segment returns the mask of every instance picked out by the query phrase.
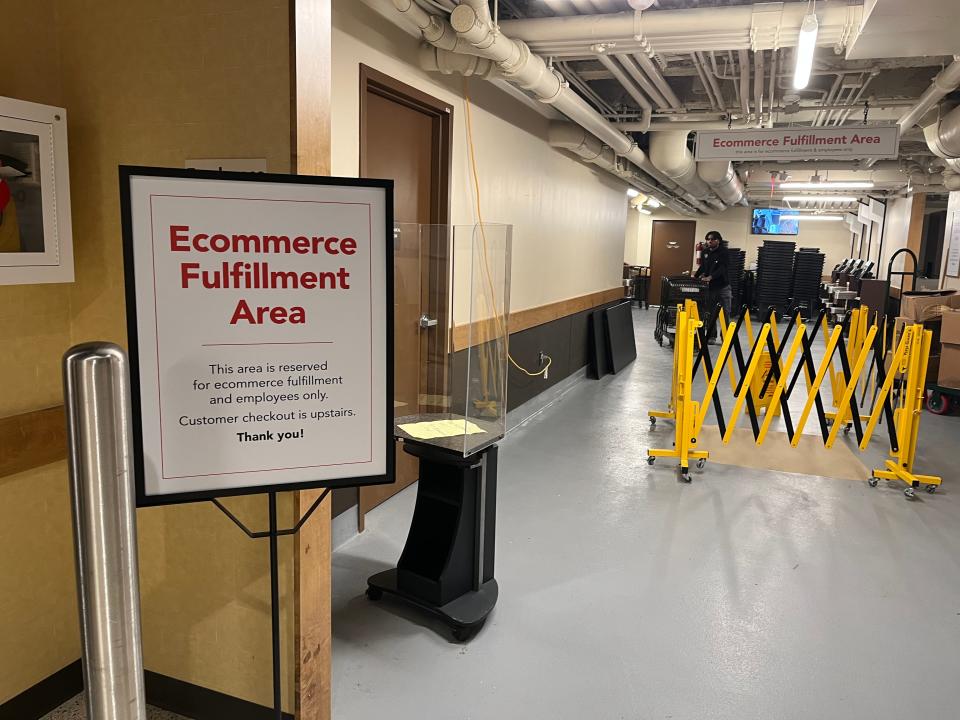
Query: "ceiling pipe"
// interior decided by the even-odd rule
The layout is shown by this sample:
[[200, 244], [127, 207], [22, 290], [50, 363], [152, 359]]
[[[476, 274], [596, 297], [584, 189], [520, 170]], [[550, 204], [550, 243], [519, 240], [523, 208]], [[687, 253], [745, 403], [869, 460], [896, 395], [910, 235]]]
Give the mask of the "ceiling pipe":
[[643, 95], [631, 79], [624, 71], [618, 63], [611, 57], [606, 55], [602, 51], [597, 54], [598, 60], [615, 78], [624, 89], [638, 105], [641, 109], [645, 121], [649, 124], [649, 119], [652, 112], [652, 105], [645, 95]]
[[497, 65], [491, 60], [477, 56], [460, 54], [449, 52], [428, 44], [422, 44], [419, 53], [420, 64], [423, 69], [432, 72], [439, 72], [443, 74], [451, 74], [456, 73], [466, 76], [474, 76], [489, 80], [503, 77]]
[[762, 127], [764, 78], [765, 73], [764, 54], [763, 50], [756, 50], [754, 54], [754, 97], [756, 120], [756, 127]]
[[954, 61], [936, 76], [929, 87], [923, 94], [915, 106], [898, 121], [901, 131], [908, 129], [919, 122], [922, 117], [948, 94], [960, 87], [960, 56], [954, 56]]
[[670, 107], [677, 110], [682, 109], [683, 105], [666, 80], [657, 64], [645, 53], [637, 53], [632, 56], [637, 62], [645, 73], [654, 83], [660, 91]]
[[[657, 53], [689, 53], [699, 50], [771, 49], [797, 45], [800, 27], [807, 10], [807, 3], [787, 2], [778, 5], [775, 12], [763, 4], [671, 10], [658, 10], [654, 12], [626, 12], [598, 15], [534, 18], [502, 21], [499, 26], [505, 34], [520, 40], [545, 47], [567, 45], [584, 47], [600, 42], [618, 41], [618, 47], [633, 46]], [[859, 28], [863, 15], [863, 6], [849, 4], [846, 0], [822, 0], [816, 4], [820, 27], [817, 40], [819, 46], [843, 47]]]
[[[947, 95], [960, 87], [960, 55], [955, 55], [953, 62], [941, 71], [933, 80], [931, 84], [912, 108], [898, 120], [898, 125], [902, 134], [914, 126], [938, 103]], [[868, 167], [873, 162], [867, 162]]]
[[650, 159], [657, 168], [665, 175], [699, 199], [706, 200], [711, 196], [710, 186], [697, 175], [697, 165], [687, 145], [688, 130], [676, 130], [672, 132], [657, 133], [650, 136]]
[[721, 161], [702, 161], [697, 164], [697, 171], [700, 178], [705, 181], [724, 203], [731, 206], [745, 203], [745, 189], [731, 162]]
[[649, 123], [637, 122], [620, 122], [615, 124], [616, 128], [625, 132], [668, 132], [682, 130], [686, 132], [701, 130], [716, 130], [739, 129], [750, 127], [750, 124], [742, 121], [735, 122], [723, 121], [708, 121], [686, 120], [682, 118], [668, 121], [653, 121]]
[[657, 188], [639, 178], [633, 171], [621, 167], [618, 163], [616, 154], [597, 139], [575, 124], [562, 121], [550, 122], [548, 133], [548, 141], [551, 146], [565, 149], [575, 154], [584, 160], [605, 170], [636, 187], [646, 193], [655, 197], [671, 210], [686, 215], [695, 215], [696, 211], [689, 206], [663, 193]]
[[946, 189], [952, 192], [960, 190], [960, 175], [952, 170], [943, 172], [943, 184]]
[[769, 105], [767, 128], [774, 128], [774, 113], [773, 109], [776, 104], [776, 80], [778, 61], [779, 50], [774, 48], [771, 52], [771, 67], [769, 77], [768, 106]]
[[656, 107], [661, 109], [673, 107], [656, 86], [643, 72], [631, 56], [625, 55], [617, 55], [616, 58], [626, 71], [643, 90], [652, 101]]
[[[522, 42], [516, 42], [494, 28], [486, 0], [464, 0], [451, 15], [449, 26], [457, 36], [452, 46], [459, 48], [465, 43], [469, 44], [471, 53], [493, 61], [504, 79], [527, 90], [543, 102], [550, 104], [558, 111], [598, 138], [619, 156], [627, 159], [665, 188], [704, 212], [709, 211], [700, 199], [690, 194], [657, 169], [633, 139], [617, 130], [581, 97], [569, 89], [560, 76]], [[424, 38], [439, 37], [449, 46], [450, 39], [443, 20], [424, 18], [425, 12], [409, 0], [392, 0], [399, 11], [410, 14], [421, 29], [428, 28], [430, 36], [424, 30]], [[428, 60], [431, 67], [454, 67], [455, 63], [443, 56], [449, 50], [440, 47]]]
[[719, 85], [713, 75], [702, 53], [696, 52], [692, 56], [695, 65], [701, 77], [701, 79], [715, 109], [722, 111], [726, 108]]
[[741, 108], [744, 118], [750, 117], [749, 91], [750, 83], [750, 69], [749, 54], [746, 49], [739, 49], [738, 55], [740, 70], [739, 95], [740, 95]]
[[924, 137], [930, 150], [938, 157], [946, 159], [960, 158], [960, 106], [938, 118], [924, 128]]

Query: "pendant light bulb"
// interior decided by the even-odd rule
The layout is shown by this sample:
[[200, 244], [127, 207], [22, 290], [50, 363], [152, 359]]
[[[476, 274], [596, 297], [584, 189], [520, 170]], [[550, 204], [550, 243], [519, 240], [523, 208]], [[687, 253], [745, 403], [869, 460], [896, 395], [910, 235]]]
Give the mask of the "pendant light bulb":
[[811, 73], [818, 32], [818, 21], [816, 15], [812, 13], [804, 17], [799, 34], [794, 79], [794, 88], [799, 90], [807, 87]]

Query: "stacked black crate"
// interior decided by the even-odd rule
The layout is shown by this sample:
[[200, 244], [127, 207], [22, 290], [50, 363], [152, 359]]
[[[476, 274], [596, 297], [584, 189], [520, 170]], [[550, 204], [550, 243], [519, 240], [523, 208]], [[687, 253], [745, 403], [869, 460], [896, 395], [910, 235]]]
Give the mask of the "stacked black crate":
[[771, 306], [780, 316], [789, 310], [792, 291], [792, 286], [795, 242], [766, 240], [758, 250], [758, 268], [753, 300], [755, 309], [764, 315]]
[[793, 296], [792, 305], [801, 307], [804, 317], [808, 318], [813, 317], [819, 312], [821, 287], [825, 256], [818, 248], [801, 248], [795, 255], [794, 259], [793, 280]]
[[728, 279], [731, 289], [732, 298], [731, 307], [734, 315], [738, 314], [743, 302], [743, 291], [744, 273], [746, 253], [741, 249], [734, 249], [728, 248], [727, 252], [728, 270]]

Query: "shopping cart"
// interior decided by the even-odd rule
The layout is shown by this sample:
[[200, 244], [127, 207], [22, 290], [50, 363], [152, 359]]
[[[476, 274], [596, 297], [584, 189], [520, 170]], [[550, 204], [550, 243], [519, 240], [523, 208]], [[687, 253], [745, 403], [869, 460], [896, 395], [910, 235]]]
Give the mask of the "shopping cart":
[[658, 343], [663, 346], [665, 339], [672, 348], [675, 333], [677, 306], [683, 304], [685, 300], [690, 299], [696, 302], [702, 317], [706, 317], [710, 309], [708, 305], [708, 282], [687, 275], [662, 277], [660, 301], [654, 335]]

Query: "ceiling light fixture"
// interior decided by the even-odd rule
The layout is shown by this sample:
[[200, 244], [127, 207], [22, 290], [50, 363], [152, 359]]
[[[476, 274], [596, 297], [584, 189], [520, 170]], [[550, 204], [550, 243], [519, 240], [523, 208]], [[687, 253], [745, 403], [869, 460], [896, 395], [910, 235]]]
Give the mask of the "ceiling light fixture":
[[628, 188], [626, 192], [627, 196], [630, 198], [634, 198], [639, 196], [640, 192], [637, 190], [633, 188]]
[[655, 209], [662, 207], [663, 203], [654, 197], [650, 197], [647, 202], [648, 206]]
[[827, 189], [869, 189], [874, 187], [874, 181], [822, 181], [818, 182], [812, 181], [807, 182], [799, 181], [791, 181], [787, 182], [781, 182], [779, 186], [782, 189], [804, 190]]
[[840, 221], [844, 219], [844, 216], [838, 215], [810, 215], [793, 214], [789, 215], [781, 215], [780, 220], [808, 221]]
[[[818, 21], [815, 12], [809, 12], [803, 19], [799, 34], [796, 55], [796, 61], [793, 87], [799, 90], [807, 87], [810, 77], [818, 33]], [[815, 7], [816, 3], [810, 3]]]
[[852, 203], [857, 202], [857, 198], [853, 196], [838, 196], [816, 195], [809, 195], [807, 196], [786, 196], [782, 199], [787, 203], [794, 202], [821, 202], [844, 203]]
[[652, 215], [651, 211], [644, 208], [638, 206], [636, 209], [639, 212], [646, 215]]

